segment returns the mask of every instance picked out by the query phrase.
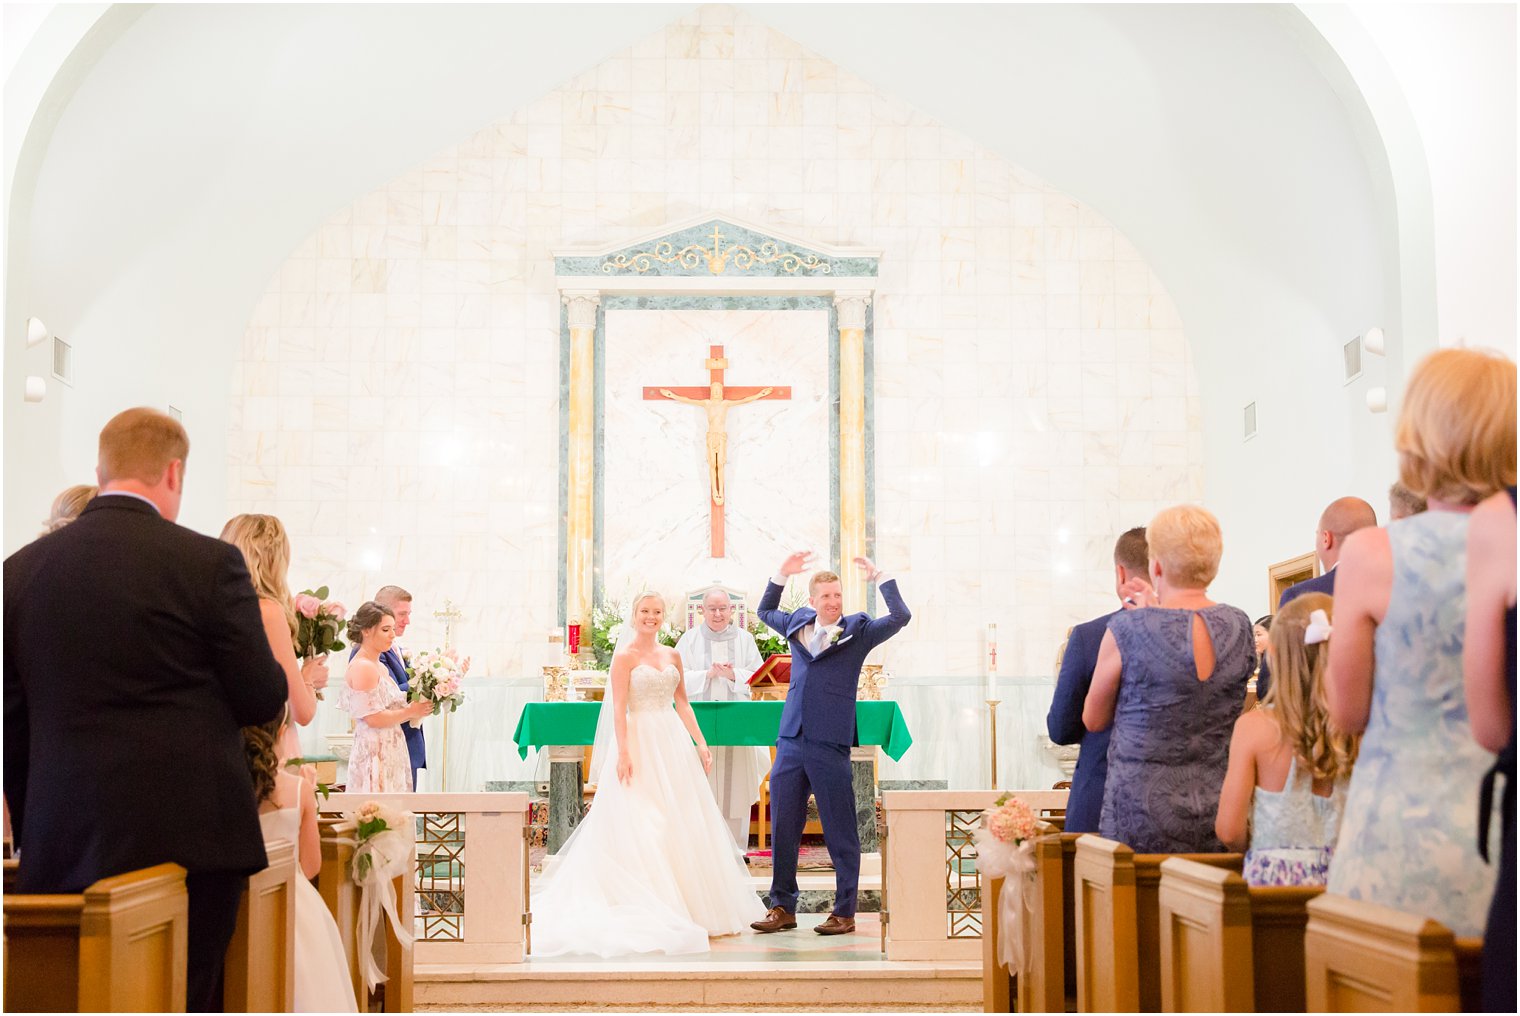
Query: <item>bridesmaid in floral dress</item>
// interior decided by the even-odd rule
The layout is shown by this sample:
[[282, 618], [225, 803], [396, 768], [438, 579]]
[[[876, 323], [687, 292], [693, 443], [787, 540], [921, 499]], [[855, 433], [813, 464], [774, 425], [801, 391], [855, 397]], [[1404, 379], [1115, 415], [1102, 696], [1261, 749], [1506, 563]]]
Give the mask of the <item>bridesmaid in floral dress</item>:
[[390, 648], [396, 634], [393, 611], [372, 601], [363, 604], [349, 621], [348, 636], [359, 647], [346, 672], [347, 707], [355, 723], [353, 747], [349, 762], [347, 791], [359, 793], [408, 793], [413, 791], [410, 762], [401, 724], [430, 714], [431, 704], [422, 700], [410, 704], [378, 657]]

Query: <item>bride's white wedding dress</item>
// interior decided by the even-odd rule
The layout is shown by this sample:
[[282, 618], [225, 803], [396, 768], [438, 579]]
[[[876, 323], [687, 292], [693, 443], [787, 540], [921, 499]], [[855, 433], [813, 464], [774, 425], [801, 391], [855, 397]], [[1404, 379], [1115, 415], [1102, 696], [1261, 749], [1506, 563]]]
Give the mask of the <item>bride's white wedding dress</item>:
[[740, 933], [766, 913], [715, 799], [691, 739], [671, 703], [680, 672], [673, 664], [662, 669], [640, 664], [631, 671], [627, 729], [633, 774], [627, 786], [616, 778], [617, 751], [606, 751], [590, 811], [560, 850], [542, 884], [531, 896], [533, 957], [576, 953], [606, 957], [636, 953], [692, 954], [708, 951], [708, 937]]

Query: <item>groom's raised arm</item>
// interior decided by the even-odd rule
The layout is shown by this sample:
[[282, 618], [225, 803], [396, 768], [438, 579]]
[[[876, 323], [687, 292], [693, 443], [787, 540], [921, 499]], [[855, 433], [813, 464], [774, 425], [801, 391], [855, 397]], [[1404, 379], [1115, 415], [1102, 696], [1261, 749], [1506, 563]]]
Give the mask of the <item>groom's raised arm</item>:
[[769, 580], [766, 589], [756, 609], [757, 616], [769, 627], [785, 638], [792, 613], [778, 609], [784, 589], [784, 580], [780, 585], [774, 577]]
[[887, 579], [877, 585], [888, 611], [886, 615], [868, 620], [864, 634], [870, 645], [874, 646], [883, 643], [907, 625], [911, 619], [911, 613], [902, 599], [895, 579]]

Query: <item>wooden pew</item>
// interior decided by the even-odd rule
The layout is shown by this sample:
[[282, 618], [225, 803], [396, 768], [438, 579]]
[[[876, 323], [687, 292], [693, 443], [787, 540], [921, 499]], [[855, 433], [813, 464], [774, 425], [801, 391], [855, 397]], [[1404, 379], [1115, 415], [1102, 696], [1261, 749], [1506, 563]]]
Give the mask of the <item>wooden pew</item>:
[[1066, 942], [1072, 936], [1071, 862], [1078, 834], [1064, 834], [1045, 817], [1041, 833], [1035, 843], [1035, 875], [1030, 897], [1032, 903], [1029, 969], [1017, 976], [998, 961], [1000, 931], [996, 917], [1005, 883], [1003, 879], [987, 879], [982, 897], [984, 1012], [1067, 1012], [1067, 975], [1069, 967], [1074, 988], [1074, 957]]
[[4, 1006], [7, 1011], [106, 1012], [184, 1012], [186, 1008], [186, 970], [188, 919], [184, 869], [175, 864], [164, 864], [97, 881], [81, 894], [6, 894], [4, 898], [5, 966]]
[[317, 887], [337, 925], [356, 998], [363, 1001], [366, 997], [356, 946], [358, 907], [358, 889], [350, 877], [357, 829], [356, 820], [339, 816], [320, 816], [318, 820], [322, 862], [317, 878]]
[[1161, 864], [1170, 857], [1180, 857], [1239, 872], [1243, 855], [1232, 853], [1204, 854], [1136, 854], [1126, 845], [1089, 834], [1077, 840], [1074, 870], [1078, 1011], [1160, 1012], [1161, 988], [1158, 893]]
[[1435, 1012], [1480, 1011], [1480, 939], [1455, 937], [1450, 930], [1436, 920], [1327, 892], [1309, 903], [1305, 937], [1307, 1005], [1310, 1011], [1343, 1012]]
[[[317, 878], [317, 886], [338, 926], [360, 1010], [366, 1012], [411, 1012], [414, 1005], [413, 945], [401, 945], [387, 919], [382, 921], [384, 961], [381, 965], [388, 978], [371, 997], [365, 986], [357, 948], [357, 927], [360, 893], [351, 876], [357, 825], [353, 819], [332, 816], [318, 818], [323, 862]], [[398, 916], [406, 927], [415, 928], [415, 881], [399, 876], [393, 881]]]
[[1304, 937], [1308, 902], [1323, 893], [1323, 887], [1252, 887], [1235, 871], [1171, 857], [1162, 863], [1158, 895], [1162, 1012], [1305, 1012]]
[[223, 1001], [226, 1012], [291, 1012], [294, 1004], [295, 924], [295, 880], [301, 876], [297, 867], [295, 845], [284, 839], [265, 842], [268, 866], [250, 877], [240, 905], [236, 929], [225, 956]]

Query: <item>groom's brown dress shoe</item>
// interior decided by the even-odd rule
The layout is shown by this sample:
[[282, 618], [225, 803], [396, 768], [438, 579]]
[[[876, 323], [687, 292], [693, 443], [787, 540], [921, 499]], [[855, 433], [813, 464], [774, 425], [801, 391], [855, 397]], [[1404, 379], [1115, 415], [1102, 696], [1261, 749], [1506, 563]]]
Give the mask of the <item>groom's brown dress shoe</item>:
[[836, 935], [853, 933], [855, 929], [855, 921], [853, 917], [847, 917], [839, 915], [830, 915], [826, 920], [814, 928], [815, 932], [821, 935]]
[[755, 930], [766, 933], [797, 928], [798, 925], [794, 913], [789, 913], [779, 906], [774, 906], [769, 909], [766, 918], [752, 923], [751, 927]]

